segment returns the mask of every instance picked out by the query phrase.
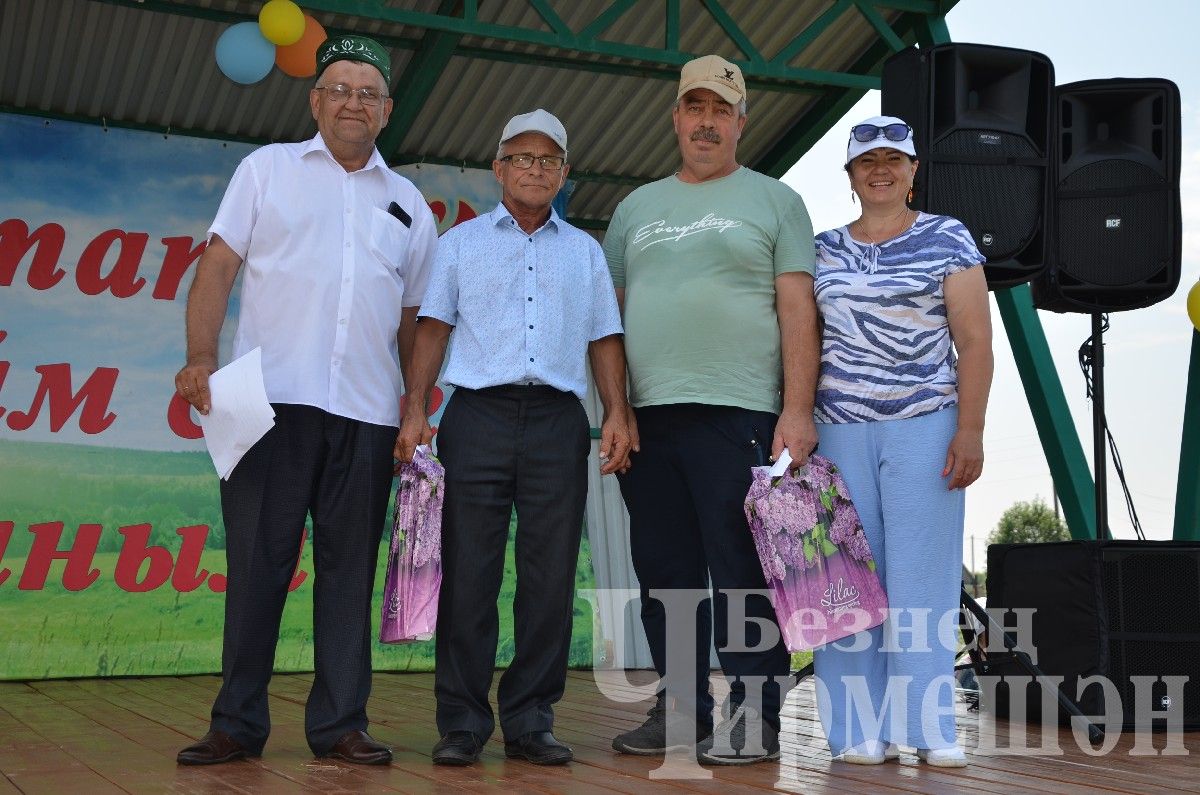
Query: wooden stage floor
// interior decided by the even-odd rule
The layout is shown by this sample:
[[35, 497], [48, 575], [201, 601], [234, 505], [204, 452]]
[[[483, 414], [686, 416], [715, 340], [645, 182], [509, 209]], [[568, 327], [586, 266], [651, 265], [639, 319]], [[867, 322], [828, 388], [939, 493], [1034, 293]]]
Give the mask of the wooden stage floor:
[[[434, 767], [429, 759], [434, 738], [432, 674], [376, 674], [370, 708], [373, 736], [392, 745], [397, 755], [391, 767], [364, 767], [313, 759], [302, 737], [303, 706], [310, 675], [278, 675], [271, 684], [271, 702], [274, 730], [263, 758], [206, 768], [180, 768], [173, 762], [177, 750], [206, 731], [208, 710], [220, 680], [212, 676], [16, 682], [0, 682], [0, 793], [216, 793], [379, 792], [708, 793], [781, 791], [811, 793], [1175, 793], [1200, 791], [1200, 767], [1193, 756], [1200, 750], [1200, 733], [1184, 734], [1175, 741], [1188, 755], [1130, 755], [1136, 739], [1126, 732], [1108, 752], [1096, 756], [1082, 751], [1069, 731], [1057, 730], [1047, 738], [1030, 726], [1025, 747], [1057, 743], [1062, 752], [1045, 755], [981, 753], [980, 746], [1006, 745], [1010, 728], [1003, 722], [989, 726], [960, 704], [959, 733], [972, 763], [967, 769], [941, 771], [909, 759], [866, 768], [831, 761], [813, 708], [814, 692], [811, 679], [789, 694], [784, 721], [782, 762], [739, 768], [701, 768], [685, 764], [680, 775], [712, 775], [708, 778], [651, 778], [663, 760], [616, 755], [609, 747], [612, 735], [639, 724], [651, 701], [617, 701], [600, 691], [633, 700], [637, 693], [622, 674], [605, 673], [601, 688], [590, 671], [570, 673], [566, 696], [556, 709], [556, 736], [574, 748], [577, 761], [566, 767], [544, 768], [505, 759], [498, 735], [487, 744], [481, 764], [466, 768]], [[1142, 736], [1141, 742], [1162, 751], [1169, 738], [1161, 734]], [[649, 681], [645, 672], [630, 672], [630, 680]], [[714, 679], [719, 698], [725, 683]]]

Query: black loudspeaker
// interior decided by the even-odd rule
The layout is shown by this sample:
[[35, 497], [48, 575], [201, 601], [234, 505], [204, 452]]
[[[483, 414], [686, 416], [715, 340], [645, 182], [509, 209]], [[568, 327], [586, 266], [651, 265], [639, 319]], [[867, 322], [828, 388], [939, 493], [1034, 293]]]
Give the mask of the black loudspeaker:
[[913, 127], [919, 166], [912, 205], [927, 212], [953, 216], [963, 222], [986, 258], [985, 271], [990, 288], [1014, 286], [1031, 280], [1045, 265], [1049, 251], [1048, 207], [1054, 124], [1053, 117], [1054, 73], [1052, 62], [1040, 53], [985, 45], [959, 43], [903, 50], [887, 60], [882, 71], [882, 113], [902, 118]]
[[[1166, 728], [1166, 721], [1154, 719], [1149, 726], [1137, 726], [1137, 711], [1163, 713], [1171, 709], [1183, 709], [1182, 724], [1185, 729], [1200, 729], [1200, 542], [1074, 541], [1057, 543], [990, 545], [987, 557], [987, 608], [1036, 608], [1032, 621], [1032, 642], [1037, 652], [1036, 664], [1046, 676], [1063, 676], [1062, 692], [1077, 703], [1084, 715], [1100, 717], [1110, 708], [1125, 728]], [[1093, 684], [1079, 694], [1079, 677], [1106, 676], [1115, 687], [1120, 704], [1107, 703], [1102, 686]], [[1182, 705], [1177, 702], [1180, 693], [1159, 680], [1139, 691], [1132, 677], [1189, 677], [1182, 687]], [[1030, 718], [1040, 718], [1042, 688], [1033, 683], [1024, 690], [1025, 711]], [[1014, 699], [1023, 696], [1000, 684], [994, 704], [996, 714], [1007, 718]], [[1021, 675], [1025, 672], [1011, 661], [990, 669], [989, 674]], [[1004, 622], [1011, 629], [1016, 623], [1011, 613]], [[1065, 723], [1066, 715], [1060, 711], [1059, 719]], [[1028, 651], [1028, 642], [1017, 642]]]
[[1055, 236], [1048, 268], [1033, 285], [1034, 306], [1060, 312], [1109, 312], [1145, 307], [1171, 296], [1180, 280], [1182, 226], [1179, 190], [1180, 164], [1180, 100], [1177, 85], [1165, 79], [1110, 79], [1078, 82], [1057, 88], [1059, 126], [1054, 191]]

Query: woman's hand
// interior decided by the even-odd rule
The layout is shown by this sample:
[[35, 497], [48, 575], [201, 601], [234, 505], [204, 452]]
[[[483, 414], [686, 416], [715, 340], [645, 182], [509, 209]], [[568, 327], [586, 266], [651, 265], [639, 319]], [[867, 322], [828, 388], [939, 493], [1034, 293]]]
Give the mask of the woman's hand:
[[948, 489], [965, 488], [977, 480], [982, 472], [984, 456], [983, 450], [982, 432], [959, 428], [948, 447], [946, 462], [941, 477], [949, 477]]

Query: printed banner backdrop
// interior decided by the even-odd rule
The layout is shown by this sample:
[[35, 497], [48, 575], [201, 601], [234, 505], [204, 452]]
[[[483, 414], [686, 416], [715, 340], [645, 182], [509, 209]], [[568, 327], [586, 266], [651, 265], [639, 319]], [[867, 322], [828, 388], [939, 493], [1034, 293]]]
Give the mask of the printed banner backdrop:
[[[173, 376], [184, 360], [184, 307], [204, 235], [237, 164], [252, 146], [0, 114], [0, 282], [0, 639], [0, 679], [219, 672], [224, 583], [224, 534], [215, 473], [188, 407], [174, 395]], [[491, 172], [423, 164], [400, 169], [422, 190], [439, 220], [439, 231], [492, 209], [500, 196]], [[312, 558], [305, 543], [285, 612], [275, 666], [279, 671], [311, 671]], [[375, 668], [383, 670], [431, 670], [434, 644], [430, 643], [375, 647]], [[499, 606], [501, 626], [497, 665], [511, 661], [514, 571], [510, 548]], [[591, 607], [577, 598], [571, 665], [591, 664]], [[236, 286], [221, 341], [222, 363], [227, 362], [239, 303]], [[595, 587], [586, 535], [577, 572], [579, 588]], [[385, 555], [381, 555], [373, 615], [377, 626]], [[447, 395], [440, 392], [430, 422], [436, 426]]]

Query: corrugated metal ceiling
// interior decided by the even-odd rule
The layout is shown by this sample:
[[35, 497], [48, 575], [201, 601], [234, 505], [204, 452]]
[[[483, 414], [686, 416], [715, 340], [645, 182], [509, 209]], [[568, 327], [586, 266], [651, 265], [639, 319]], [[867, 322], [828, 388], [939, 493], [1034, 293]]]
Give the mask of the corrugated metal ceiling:
[[[229, 23], [256, 18], [260, 0], [5, 0], [0, 5], [0, 110], [156, 129], [163, 132], [257, 141], [300, 140], [314, 133], [305, 98], [312, 81], [290, 78], [276, 70], [258, 84], [243, 87], [222, 76], [213, 57], [214, 43]], [[634, 184], [671, 173], [679, 162], [670, 122], [675, 65], [467, 33], [460, 36], [404, 136], [383, 152], [393, 164], [412, 161], [486, 163], [493, 157], [499, 130], [511, 115], [541, 106], [559, 115], [568, 129], [577, 184], [570, 215], [592, 225], [601, 224]], [[741, 63], [749, 60], [706, 5], [726, 13], [763, 57], [772, 58], [823, 16], [834, 21], [798, 51], [786, 66], [845, 73], [866, 56], [872, 73], [895, 45], [880, 47], [881, 31], [867, 19], [873, 13], [910, 41], [924, 18], [939, 18], [954, 2], [947, 0], [795, 0], [791, 2], [679, 0], [678, 50], [685, 53], [716, 53]], [[816, 140], [812, 126], [831, 123], [828, 107], [837, 99], [855, 100], [863, 89], [757, 76], [749, 63], [750, 120], [738, 151], [740, 162], [779, 175], [792, 163], [778, 160], [788, 141]], [[444, 1], [300, 0], [300, 5], [331, 31], [354, 31], [383, 38], [392, 45], [394, 96], [403, 95], [407, 67], [431, 30], [374, 18], [382, 8], [437, 14]], [[669, 0], [638, 0], [595, 38], [632, 48], [664, 48]], [[477, 22], [553, 34], [533, 3], [521, 0], [479, 1]], [[580, 32], [611, 4], [594, 0], [546, 2], [571, 31]]]

